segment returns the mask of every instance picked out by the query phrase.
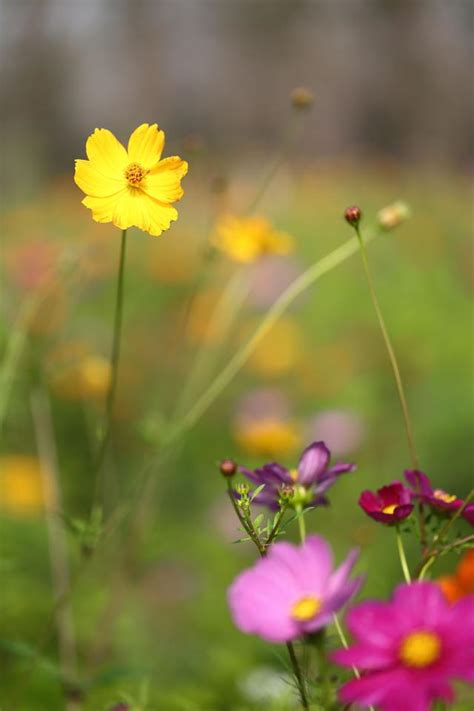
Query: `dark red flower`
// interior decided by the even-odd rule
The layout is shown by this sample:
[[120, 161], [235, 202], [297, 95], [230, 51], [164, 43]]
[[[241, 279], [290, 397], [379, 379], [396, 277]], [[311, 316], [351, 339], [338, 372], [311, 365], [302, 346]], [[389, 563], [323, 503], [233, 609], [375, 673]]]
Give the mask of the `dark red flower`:
[[395, 481], [390, 484], [379, 489], [375, 492], [367, 490], [362, 492], [359, 499], [359, 504], [365, 513], [377, 521], [389, 525], [396, 524], [409, 516], [413, 510], [412, 497], [412, 492], [399, 481]]

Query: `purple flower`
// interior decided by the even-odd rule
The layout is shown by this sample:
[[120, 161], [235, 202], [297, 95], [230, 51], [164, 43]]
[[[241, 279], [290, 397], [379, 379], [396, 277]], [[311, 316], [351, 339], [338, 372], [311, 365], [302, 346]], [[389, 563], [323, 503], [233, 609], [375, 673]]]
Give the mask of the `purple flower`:
[[412, 492], [399, 481], [395, 481], [390, 484], [379, 489], [375, 492], [367, 490], [361, 493], [358, 503], [365, 513], [377, 521], [389, 525], [396, 524], [409, 516], [413, 510], [412, 497]]
[[324, 442], [314, 442], [302, 452], [297, 469], [289, 470], [277, 463], [268, 463], [252, 471], [241, 466], [241, 471], [257, 486], [264, 484], [264, 488], [254, 499], [255, 503], [268, 506], [270, 509], [277, 510], [282, 486], [292, 486], [295, 491], [295, 496], [299, 503], [305, 507], [310, 506], [327, 505], [328, 503], [325, 493], [335, 482], [340, 474], [355, 470], [355, 464], [339, 463], [328, 469], [330, 453]]
[[308, 633], [316, 632], [330, 622], [333, 614], [337, 611], [356, 593], [362, 582], [362, 576], [348, 579], [359, 553], [356, 549], [351, 551], [344, 562], [334, 572], [331, 550], [327, 542], [319, 536], [311, 535], [301, 547], [283, 541], [272, 546], [267, 556], [257, 561], [255, 565], [238, 576], [228, 591], [228, 602], [235, 625], [243, 632], [257, 635], [270, 642], [287, 642]]
[[454, 605], [448, 603], [436, 584], [431, 582], [417, 582], [398, 586], [390, 602], [371, 601], [360, 604], [351, 609], [347, 618], [348, 627], [356, 641], [354, 646], [333, 653], [333, 660], [346, 667], [356, 666], [362, 674], [361, 678], [350, 681], [340, 689], [339, 695], [342, 703], [354, 703], [363, 708], [374, 706], [384, 711], [428, 711], [435, 699], [451, 702], [454, 696], [451, 682], [455, 679], [474, 682], [474, 595], [467, 596]]
[[[428, 476], [422, 472], [417, 470], [405, 470], [405, 476], [406, 480], [413, 490], [414, 496], [434, 509], [439, 512], [448, 514], [453, 513], [464, 505], [464, 501], [453, 494], [448, 493], [441, 489], [434, 489]], [[474, 525], [474, 504], [468, 504], [463, 510], [462, 515], [471, 525]]]

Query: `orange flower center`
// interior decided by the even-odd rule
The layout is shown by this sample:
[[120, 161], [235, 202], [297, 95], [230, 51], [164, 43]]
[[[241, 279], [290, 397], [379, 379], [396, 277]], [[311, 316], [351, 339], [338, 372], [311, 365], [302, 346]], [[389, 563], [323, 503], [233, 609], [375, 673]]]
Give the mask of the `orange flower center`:
[[456, 500], [456, 496], [448, 493], [440, 489], [438, 489], [433, 492], [435, 498], [440, 500], [446, 503], [451, 503]]
[[148, 172], [141, 166], [137, 163], [131, 163], [125, 170], [125, 177], [130, 185], [133, 187], [140, 187], [141, 182]]
[[294, 619], [301, 622], [307, 621], [311, 619], [321, 611], [321, 602], [318, 598], [311, 596], [304, 596], [292, 605], [291, 614]]
[[428, 667], [438, 660], [441, 654], [441, 642], [439, 636], [433, 632], [425, 631], [419, 631], [408, 635], [401, 643], [399, 651], [399, 658], [407, 667], [422, 668]]

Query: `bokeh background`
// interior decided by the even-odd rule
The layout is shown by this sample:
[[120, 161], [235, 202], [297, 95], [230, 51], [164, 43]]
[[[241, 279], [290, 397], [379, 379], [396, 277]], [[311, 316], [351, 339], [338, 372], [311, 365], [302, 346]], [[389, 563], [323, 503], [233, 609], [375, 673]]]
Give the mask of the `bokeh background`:
[[[392, 533], [365, 518], [356, 503], [360, 491], [399, 478], [409, 462], [397, 397], [357, 255], [326, 276], [296, 302], [199, 422], [165, 453], [162, 439], [254, 330], [278, 295], [297, 275], [351, 236], [340, 215], [348, 204], [361, 204], [367, 229], [372, 229], [379, 209], [399, 198], [410, 204], [412, 219], [370, 245], [370, 257], [386, 318], [401, 361], [422, 467], [440, 487], [465, 495], [472, 480], [472, 190], [472, 4], [467, 0], [148, 0], [4, 0], [0, 5], [2, 143], [1, 147], [2, 331], [0, 489], [1, 561], [1, 708], [23, 711], [67, 709], [106, 710], [123, 701], [135, 710], [198, 711], [295, 708], [282, 652], [233, 629], [224, 594], [233, 577], [256, 558], [248, 544], [231, 544], [240, 535], [215, 462], [227, 456], [252, 466], [272, 457], [291, 465], [310, 438], [326, 439], [335, 457], [357, 462], [358, 468], [331, 492], [332, 507], [311, 513], [306, 525], [330, 537], [339, 559], [354, 543], [362, 547], [360, 568], [368, 573], [363, 595], [387, 596], [400, 575]], [[83, 157], [85, 140], [95, 127], [109, 127], [123, 142], [140, 122], [158, 122], [167, 133], [166, 155], [181, 154], [190, 164], [178, 222], [158, 240], [131, 229], [128, 244], [123, 348], [111, 454], [100, 500], [104, 523], [90, 523], [96, 457], [107, 388], [119, 234], [114, 226], [94, 224], [73, 181], [73, 158]], [[295, 238], [293, 253], [242, 265], [209, 250], [209, 237], [222, 212], [245, 213], [250, 206]], [[72, 592], [58, 604], [52, 579], [45, 509], [51, 509], [51, 490], [40, 476], [38, 459], [45, 451], [59, 478], [61, 501], [55, 500], [54, 519], [65, 547]], [[62, 693], [57, 610], [68, 611], [76, 663], [70, 687]], [[313, 110], [297, 113], [289, 93], [303, 84], [315, 93]], [[444, 557], [434, 575], [454, 569], [456, 559]], [[216, 324], [216, 306], [227, 293], [226, 308]], [[472, 708], [467, 698], [457, 708]], [[408, 556], [416, 564], [415, 545]]]

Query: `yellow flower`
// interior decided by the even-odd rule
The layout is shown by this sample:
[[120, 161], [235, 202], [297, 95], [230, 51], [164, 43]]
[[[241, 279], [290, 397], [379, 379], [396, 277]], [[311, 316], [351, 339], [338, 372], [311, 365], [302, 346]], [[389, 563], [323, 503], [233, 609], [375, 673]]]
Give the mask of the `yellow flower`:
[[75, 160], [75, 182], [86, 195], [82, 203], [92, 211], [92, 216], [95, 221], [103, 223], [111, 222], [122, 230], [135, 226], [156, 237], [169, 227], [171, 222], [177, 219], [178, 212], [171, 204], [182, 197], [181, 179], [187, 172], [188, 164], [177, 156], [161, 159], [165, 139], [164, 132], [156, 125], [142, 124], [131, 135], [126, 149], [108, 129], [96, 129], [86, 142], [87, 160]]
[[43, 487], [40, 464], [35, 457], [27, 455], [8, 455], [0, 457], [0, 508], [12, 515], [23, 517], [31, 517], [43, 510], [46, 497]]
[[[297, 322], [289, 318], [282, 317], [260, 341], [248, 360], [245, 368], [259, 375], [270, 378], [275, 377], [277, 378], [297, 368], [301, 362], [301, 355], [304, 351], [304, 341], [301, 329]], [[251, 323], [247, 333], [247, 327], [243, 333], [247, 336], [255, 331], [255, 324]]]
[[212, 241], [215, 246], [237, 262], [248, 263], [255, 261], [264, 254], [275, 254], [284, 255], [289, 253], [293, 246], [293, 239], [289, 234], [276, 231], [266, 218], [258, 216], [252, 217], [238, 217], [231, 215], [225, 215], [218, 222]]
[[[110, 362], [101, 356], [91, 354], [81, 350], [80, 345], [70, 344], [69, 353], [67, 347], [63, 352], [59, 351], [51, 357], [56, 359], [57, 370], [52, 375], [50, 381], [55, 392], [66, 399], [75, 400], [101, 400], [107, 393], [110, 385], [111, 371]], [[77, 349], [75, 354], [73, 348]]]
[[235, 425], [234, 436], [239, 446], [251, 454], [263, 456], [269, 456], [274, 457], [287, 455], [295, 450], [300, 444], [301, 438], [296, 426], [292, 423], [271, 417], [252, 420], [246, 423], [239, 423]]

